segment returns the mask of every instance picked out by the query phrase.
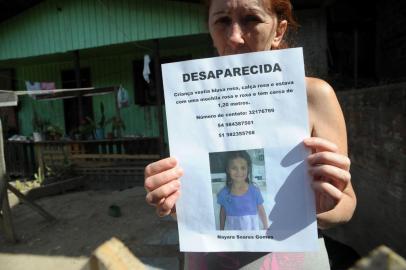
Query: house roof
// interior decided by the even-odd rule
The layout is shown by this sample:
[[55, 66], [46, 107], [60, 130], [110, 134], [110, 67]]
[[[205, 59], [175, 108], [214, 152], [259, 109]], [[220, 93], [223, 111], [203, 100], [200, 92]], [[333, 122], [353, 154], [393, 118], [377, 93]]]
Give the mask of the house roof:
[[[208, 32], [205, 21], [205, 17], [202, 11], [202, 6], [197, 4], [200, 0], [131, 0], [109, 1], [102, 0], [96, 1], [87, 0], [65, 1], [37, 0], [0, 0], [0, 39], [4, 41], [0, 45], [0, 61], [4, 61], [62, 53], [77, 50], [82, 50], [121, 44], [157, 39], [205, 34]], [[303, 8], [314, 8], [333, 3], [336, 0], [291, 0], [296, 9]]]
[[[43, 1], [44, 0], [15, 0], [11, 1], [7, 0], [0, 0], [0, 23], [22, 12], [27, 9], [28, 9]], [[294, 7], [298, 9], [319, 7], [326, 2], [331, 2], [333, 1], [319, 0], [292, 0]], [[194, 3], [198, 3], [202, 0], [166, 0], [168, 1], [189, 2]]]
[[17, 14], [0, 23], [0, 61], [47, 55], [128, 43], [132, 43], [149, 40], [194, 35], [208, 33], [201, 4], [178, 2], [166, 0], [146, 0], [95, 1], [91, 0], [61, 1], [44, 0], [39, 2], [34, 6]]

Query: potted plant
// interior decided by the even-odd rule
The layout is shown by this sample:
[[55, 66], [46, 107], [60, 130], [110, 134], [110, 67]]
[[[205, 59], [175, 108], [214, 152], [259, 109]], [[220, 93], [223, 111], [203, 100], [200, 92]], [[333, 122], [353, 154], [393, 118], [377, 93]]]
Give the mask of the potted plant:
[[89, 117], [85, 117], [87, 118], [82, 119], [81, 123], [77, 129], [77, 134], [79, 135], [79, 139], [84, 140], [89, 140], [94, 139], [94, 132], [96, 125], [95, 127], [94, 121]]
[[61, 138], [63, 134], [63, 130], [59, 126], [51, 124], [49, 124], [46, 128], [46, 136], [48, 140], [59, 140]]
[[122, 137], [122, 131], [126, 128], [124, 123], [120, 117], [119, 116], [115, 116], [111, 118], [112, 124], [112, 133], [115, 138], [119, 138]]
[[104, 139], [105, 137], [105, 126], [113, 120], [111, 119], [110, 119], [106, 121], [106, 118], [104, 112], [104, 106], [103, 102], [100, 102], [100, 110], [101, 116], [100, 121], [96, 123], [94, 120], [89, 117], [86, 117], [86, 118], [92, 126], [93, 124], [94, 131], [94, 135], [95, 139]]

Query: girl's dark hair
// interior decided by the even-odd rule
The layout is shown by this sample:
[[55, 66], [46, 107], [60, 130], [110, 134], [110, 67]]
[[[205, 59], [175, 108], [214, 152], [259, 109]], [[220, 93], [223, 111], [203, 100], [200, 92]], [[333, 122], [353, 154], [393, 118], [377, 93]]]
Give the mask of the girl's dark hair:
[[[291, 38], [292, 32], [296, 32], [296, 31], [299, 26], [294, 17], [292, 12], [293, 8], [290, 0], [264, 0], [265, 4], [269, 7], [270, 11], [276, 14], [279, 22], [283, 20], [287, 20], [288, 26], [283, 39], [280, 44], [278, 48], [272, 48], [275, 49], [282, 49], [290, 47], [292, 42]], [[203, 0], [203, 2], [206, 6], [206, 14], [207, 14], [206, 18], [208, 18], [208, 11], [210, 7], [212, 0]]]
[[242, 159], [246, 160], [248, 168], [247, 169], [248, 171], [246, 181], [248, 184], [252, 182], [250, 180], [252, 172], [252, 163], [251, 158], [247, 152], [248, 151], [231, 151], [226, 153], [225, 162], [226, 182], [226, 186], [230, 191], [232, 183], [232, 180], [228, 172], [228, 168], [231, 161], [238, 158], [242, 158]]

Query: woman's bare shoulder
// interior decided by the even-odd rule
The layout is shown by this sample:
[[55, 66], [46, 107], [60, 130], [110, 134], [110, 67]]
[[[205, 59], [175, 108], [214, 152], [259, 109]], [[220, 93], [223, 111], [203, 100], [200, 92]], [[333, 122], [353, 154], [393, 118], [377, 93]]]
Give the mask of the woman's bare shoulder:
[[310, 123], [312, 132], [312, 136], [318, 136], [329, 140], [339, 145], [341, 152], [346, 153], [346, 132], [345, 123], [341, 108], [336, 96], [333, 88], [326, 82], [320, 79], [307, 77], [306, 82], [307, 94]]
[[321, 79], [312, 77], [306, 77], [306, 82], [307, 96], [309, 104], [310, 105], [317, 105], [321, 103], [323, 103], [329, 100], [325, 100], [327, 99], [336, 99], [336, 96], [332, 87], [325, 81]]

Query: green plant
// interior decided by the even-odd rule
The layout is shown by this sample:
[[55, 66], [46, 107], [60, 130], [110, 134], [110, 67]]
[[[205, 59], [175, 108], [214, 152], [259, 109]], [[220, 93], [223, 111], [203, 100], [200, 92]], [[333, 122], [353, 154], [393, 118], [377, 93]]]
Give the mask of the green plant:
[[53, 139], [57, 139], [57, 138], [62, 136], [63, 134], [63, 129], [60, 127], [56, 125], [50, 124], [48, 124], [46, 128], [46, 134], [48, 138]]
[[77, 131], [76, 133], [80, 135], [80, 139], [85, 140], [94, 137], [94, 131], [96, 127], [95, 123], [94, 122], [90, 117], [86, 117], [85, 119], [81, 121], [81, 123], [77, 129]]
[[38, 167], [38, 169], [37, 173], [34, 174], [34, 178], [35, 178], [34, 182], [36, 182], [40, 185], [44, 182], [45, 176], [45, 175], [42, 169], [40, 168], [42, 167]]
[[118, 116], [113, 116], [111, 120], [112, 120], [112, 133], [113, 133], [115, 137], [121, 137], [122, 133], [122, 131], [126, 129], [125, 125], [122, 119]]
[[14, 185], [16, 189], [17, 189], [21, 192], [26, 192], [34, 188], [40, 187], [44, 182], [45, 178], [45, 174], [41, 168], [42, 167], [38, 167], [38, 169], [37, 173], [34, 174], [34, 179], [32, 180], [23, 180], [25, 181], [16, 180]]
[[101, 116], [100, 121], [96, 123], [93, 119], [87, 116], [86, 119], [90, 125], [91, 125], [93, 129], [100, 128], [106, 128], [104, 127], [112, 121], [111, 119], [110, 119], [106, 121], [104, 106], [103, 102], [100, 102], [100, 114]]

